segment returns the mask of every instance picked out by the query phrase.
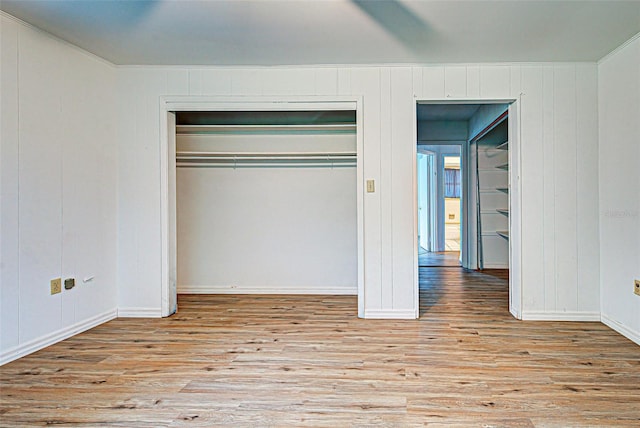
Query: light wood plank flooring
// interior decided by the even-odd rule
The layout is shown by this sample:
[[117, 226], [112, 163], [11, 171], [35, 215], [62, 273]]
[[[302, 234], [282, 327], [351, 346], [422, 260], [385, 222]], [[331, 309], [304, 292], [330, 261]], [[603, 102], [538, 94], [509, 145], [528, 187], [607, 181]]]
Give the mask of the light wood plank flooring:
[[355, 315], [355, 296], [179, 296], [180, 313], [168, 319], [118, 319], [0, 368], [0, 427], [55, 425], [97, 427], [321, 426], [538, 427], [640, 426], [640, 347], [599, 323], [519, 322], [507, 312], [507, 283], [503, 279], [480, 273], [448, 268], [421, 270], [421, 319], [412, 321], [360, 320]]

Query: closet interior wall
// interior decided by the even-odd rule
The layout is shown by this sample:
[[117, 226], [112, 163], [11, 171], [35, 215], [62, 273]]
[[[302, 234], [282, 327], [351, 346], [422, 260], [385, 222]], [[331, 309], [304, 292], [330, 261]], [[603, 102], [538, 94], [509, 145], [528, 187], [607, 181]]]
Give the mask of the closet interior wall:
[[356, 156], [355, 124], [296, 125], [279, 123], [275, 125], [219, 124], [207, 126], [181, 125], [179, 116], [176, 131], [177, 156], [177, 268], [179, 293], [289, 293], [312, 294], [357, 294]]

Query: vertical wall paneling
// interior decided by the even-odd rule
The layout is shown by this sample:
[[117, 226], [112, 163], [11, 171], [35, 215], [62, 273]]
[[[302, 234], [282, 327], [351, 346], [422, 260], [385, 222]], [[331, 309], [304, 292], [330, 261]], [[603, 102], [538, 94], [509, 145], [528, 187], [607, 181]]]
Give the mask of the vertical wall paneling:
[[510, 96], [513, 98], [519, 98], [522, 91], [522, 71], [521, 73], [522, 67], [519, 65], [513, 65], [509, 67], [510, 87]]
[[315, 95], [338, 95], [338, 89], [337, 68], [319, 68], [315, 70]]
[[557, 311], [577, 311], [577, 244], [576, 221], [578, 215], [577, 211], [576, 178], [577, 167], [576, 114], [576, 96], [575, 65], [556, 66], [554, 72], [554, 109], [556, 121], [554, 130], [555, 152], [554, 174], [555, 190], [554, 198], [556, 229], [555, 245], [556, 249], [556, 284], [561, 284], [557, 291]]
[[413, 67], [412, 69], [413, 89], [414, 95], [419, 98], [422, 97], [423, 91], [423, 67]]
[[[270, 93], [275, 96], [333, 95], [334, 90], [340, 95], [363, 96], [363, 179], [375, 179], [376, 193], [364, 194], [364, 265], [366, 310], [371, 314], [405, 314], [413, 308], [412, 292], [413, 214], [412, 177], [414, 142], [414, 95], [420, 99], [444, 99], [446, 92], [466, 95], [451, 98], [462, 99], [508, 99], [523, 93], [521, 104], [522, 128], [522, 205], [529, 208], [523, 216], [522, 250], [527, 260], [523, 267], [523, 313], [540, 317], [566, 317], [583, 311], [582, 294], [576, 294], [578, 266], [558, 268], [564, 259], [557, 247], [574, 251], [566, 257], [582, 260], [582, 256], [576, 256], [576, 230], [567, 232], [559, 216], [567, 200], [560, 201], [557, 190], [572, 182], [573, 216], [580, 205], [594, 214], [594, 195], [581, 195], [576, 180], [577, 134], [582, 122], [575, 118], [596, 114], [590, 96], [576, 98], [577, 92], [594, 85], [593, 79], [581, 83], [574, 65], [489, 65], [405, 67], [261, 68], [234, 69], [229, 88], [218, 88], [216, 92], [230, 92], [235, 96], [252, 96]], [[157, 304], [150, 291], [157, 287], [155, 274], [146, 274], [154, 265], [145, 259], [144, 251], [158, 259], [150, 232], [157, 223], [150, 207], [157, 205], [155, 193], [136, 195], [158, 177], [155, 155], [148, 157], [140, 147], [157, 145], [157, 97], [176, 91], [151, 83], [143, 91], [148, 91], [146, 105], [136, 104], [142, 90], [135, 74], [139, 72], [152, 79], [156, 70], [122, 68], [120, 72], [122, 86], [135, 93], [124, 108], [126, 115], [136, 117], [124, 121], [127, 137], [120, 145], [120, 163], [127, 165], [129, 155], [141, 151], [136, 159], [138, 171], [132, 173], [120, 165], [121, 180], [129, 184], [121, 190], [123, 200], [118, 206], [144, 210], [133, 219], [121, 209], [121, 230], [132, 235], [121, 237], [122, 263], [136, 269], [137, 278], [149, 278], [148, 282], [121, 292], [124, 306], [153, 307]], [[201, 93], [215, 74], [185, 69], [190, 81], [189, 94]], [[574, 172], [559, 167], [558, 155], [565, 159], [574, 156]], [[583, 236], [584, 245], [595, 245], [592, 234]], [[593, 76], [595, 65], [585, 64], [580, 66]], [[560, 84], [567, 96], [561, 98], [555, 89]], [[254, 85], [253, 80], [260, 80], [264, 86]], [[573, 301], [573, 306], [563, 303]]]
[[480, 68], [480, 96], [484, 98], [493, 98], [502, 99], [510, 97], [510, 67], [501, 65], [499, 66], [484, 66]]
[[[380, 122], [379, 126], [381, 158], [379, 188], [381, 203], [381, 262], [382, 266], [381, 310], [389, 310], [393, 308], [393, 291], [392, 286], [394, 265], [393, 264], [393, 210], [392, 205], [393, 187], [393, 161], [394, 151], [392, 135], [391, 78], [391, 68], [385, 67], [380, 70]], [[365, 147], [367, 137], [365, 133]]]
[[[50, 279], [61, 276], [62, 242], [62, 172], [61, 103], [64, 88], [61, 84], [50, 84], [51, 80], [58, 83], [65, 78], [57, 60], [62, 55], [61, 48], [54, 40], [21, 26], [20, 30], [19, 79], [20, 102], [19, 109], [20, 155], [20, 169], [19, 173], [21, 226], [20, 233], [20, 341], [25, 342], [62, 328], [62, 294], [51, 296], [45, 291]], [[48, 323], [42, 323], [41, 319], [46, 319]]]
[[417, 304], [414, 300], [414, 250], [416, 243], [413, 236], [416, 234], [414, 221], [415, 213], [413, 209], [415, 201], [413, 189], [416, 143], [414, 139], [415, 116], [411, 69], [407, 67], [398, 67], [391, 70], [391, 119], [393, 152], [392, 157], [392, 222], [393, 234], [392, 238], [393, 272], [392, 280], [394, 308], [417, 308]]
[[[135, 69], [122, 69], [119, 73], [118, 114], [117, 118], [118, 124], [119, 142], [117, 167], [118, 165], [118, 244], [117, 263], [118, 307], [130, 306], [137, 300], [135, 296], [136, 290], [140, 286], [138, 260], [140, 250], [138, 232], [141, 226], [138, 214], [141, 191], [138, 187], [138, 176], [147, 166], [138, 162], [137, 152], [142, 143], [129, 147], [122, 147], [126, 143], [133, 144], [138, 140], [136, 131], [139, 124], [138, 109], [136, 105], [138, 97], [138, 82], [135, 76], [139, 71]], [[154, 301], [151, 294], [147, 298], [149, 304]]]
[[364, 193], [364, 210], [366, 217], [364, 224], [364, 238], [366, 245], [364, 267], [364, 276], [366, 285], [364, 306], [369, 309], [381, 310], [382, 306], [382, 277], [381, 250], [382, 246], [381, 233], [382, 224], [380, 187], [381, 179], [381, 136], [380, 132], [381, 112], [380, 69], [375, 68], [361, 68], [353, 70], [353, 92], [363, 95], [363, 114], [367, 119], [363, 124], [363, 132], [366, 137], [363, 152], [363, 158], [365, 174], [364, 180], [375, 180], [377, 189], [374, 193]]
[[[115, 105], [116, 69], [77, 48], [72, 47], [3, 14], [2, 19], [2, 205], [2, 292], [0, 364], [42, 348], [114, 317], [117, 305], [116, 262], [116, 184]], [[50, 295], [50, 279], [76, 278], [76, 287], [55, 295]], [[92, 281], [83, 284], [82, 279], [92, 277]]]
[[445, 82], [444, 95], [448, 98], [462, 98], [466, 96], [467, 92], [467, 71], [465, 67], [459, 66], [450, 66], [445, 68], [444, 78]]
[[543, 221], [544, 217], [544, 175], [539, 173], [540, 169], [544, 170], [543, 133], [543, 73], [542, 67], [532, 66], [524, 66], [522, 70], [522, 94], [520, 107], [522, 119], [521, 139], [520, 143], [522, 164], [521, 173], [522, 193], [528, 197], [522, 199], [522, 225], [526, 225], [522, 230], [522, 240], [523, 258], [522, 273], [523, 308], [544, 308], [544, 270], [539, 268], [544, 265]]
[[182, 69], [168, 69], [165, 74], [166, 76], [166, 86], [168, 95], [183, 94], [187, 94], [189, 91], [189, 71]]
[[428, 99], [437, 99], [445, 97], [445, 68], [441, 66], [431, 66], [423, 68], [423, 74], [422, 97]]
[[0, 17], [2, 24], [0, 28], [1, 33], [0, 62], [1, 69], [0, 73], [2, 93], [0, 100], [1, 105], [0, 142], [0, 236], [0, 262], [2, 266], [0, 270], [0, 350], [9, 349], [18, 345], [20, 329], [19, 318], [20, 298], [19, 275], [19, 227], [20, 223], [19, 202], [19, 182], [14, 178], [19, 176], [19, 124], [18, 107], [19, 103], [18, 74], [18, 41], [19, 27], [15, 22]]
[[263, 82], [260, 71], [253, 69], [239, 69], [234, 71], [232, 79], [232, 87], [231, 91], [232, 95], [241, 95], [246, 94], [259, 95], [263, 95]]
[[597, 71], [595, 67], [579, 64], [576, 68], [576, 167], [576, 186], [577, 204], [576, 211], [577, 283], [578, 300], [577, 305], [580, 310], [594, 312], [600, 312], [599, 268], [599, 246], [593, 244], [599, 241], [598, 148], [598, 122], [597, 111], [589, 106], [597, 105]]
[[476, 98], [480, 98], [480, 66], [466, 66], [467, 74], [467, 97], [471, 99]]
[[640, 170], [638, 166], [640, 162], [640, 120], [640, 37], [637, 36], [598, 64], [599, 170], [599, 186], [600, 208], [599, 218], [600, 240], [600, 262], [601, 314], [603, 322], [640, 345], [640, 297], [633, 294], [633, 281], [640, 278]]
[[337, 85], [338, 91], [338, 95], [352, 95], [351, 86], [351, 68], [338, 68], [338, 81]]
[[544, 197], [543, 239], [544, 251], [544, 285], [545, 311], [555, 311], [557, 298], [556, 293], [556, 251], [555, 238], [556, 234], [555, 185], [555, 161], [554, 128], [555, 124], [554, 107], [554, 68], [546, 65], [543, 69], [543, 155], [544, 187], [543, 191]]

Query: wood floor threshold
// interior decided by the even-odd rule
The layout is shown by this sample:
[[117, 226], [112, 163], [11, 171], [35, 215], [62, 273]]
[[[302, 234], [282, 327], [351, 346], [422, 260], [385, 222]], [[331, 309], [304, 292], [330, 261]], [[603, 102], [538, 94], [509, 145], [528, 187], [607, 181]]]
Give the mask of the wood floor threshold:
[[213, 426], [258, 427], [316, 426], [321, 427], [373, 426], [396, 427], [640, 427], [640, 347], [598, 322], [532, 322], [515, 320], [508, 312], [508, 281], [482, 272], [420, 268], [420, 320], [358, 320], [356, 296], [226, 295], [179, 295], [179, 313], [167, 319], [116, 319], [0, 368], [0, 427], [24, 427], [53, 425], [92, 427], [208, 427]]

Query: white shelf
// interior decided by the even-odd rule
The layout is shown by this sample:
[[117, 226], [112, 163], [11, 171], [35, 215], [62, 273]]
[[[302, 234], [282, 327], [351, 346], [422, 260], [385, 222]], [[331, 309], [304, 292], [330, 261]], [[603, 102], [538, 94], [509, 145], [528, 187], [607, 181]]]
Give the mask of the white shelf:
[[497, 212], [503, 215], [508, 216], [509, 216], [509, 210], [507, 209], [496, 209]]
[[509, 141], [505, 141], [497, 146], [496, 147], [497, 150], [508, 150]]
[[509, 232], [507, 231], [496, 231], [497, 234], [501, 237], [507, 240], [509, 240]]

